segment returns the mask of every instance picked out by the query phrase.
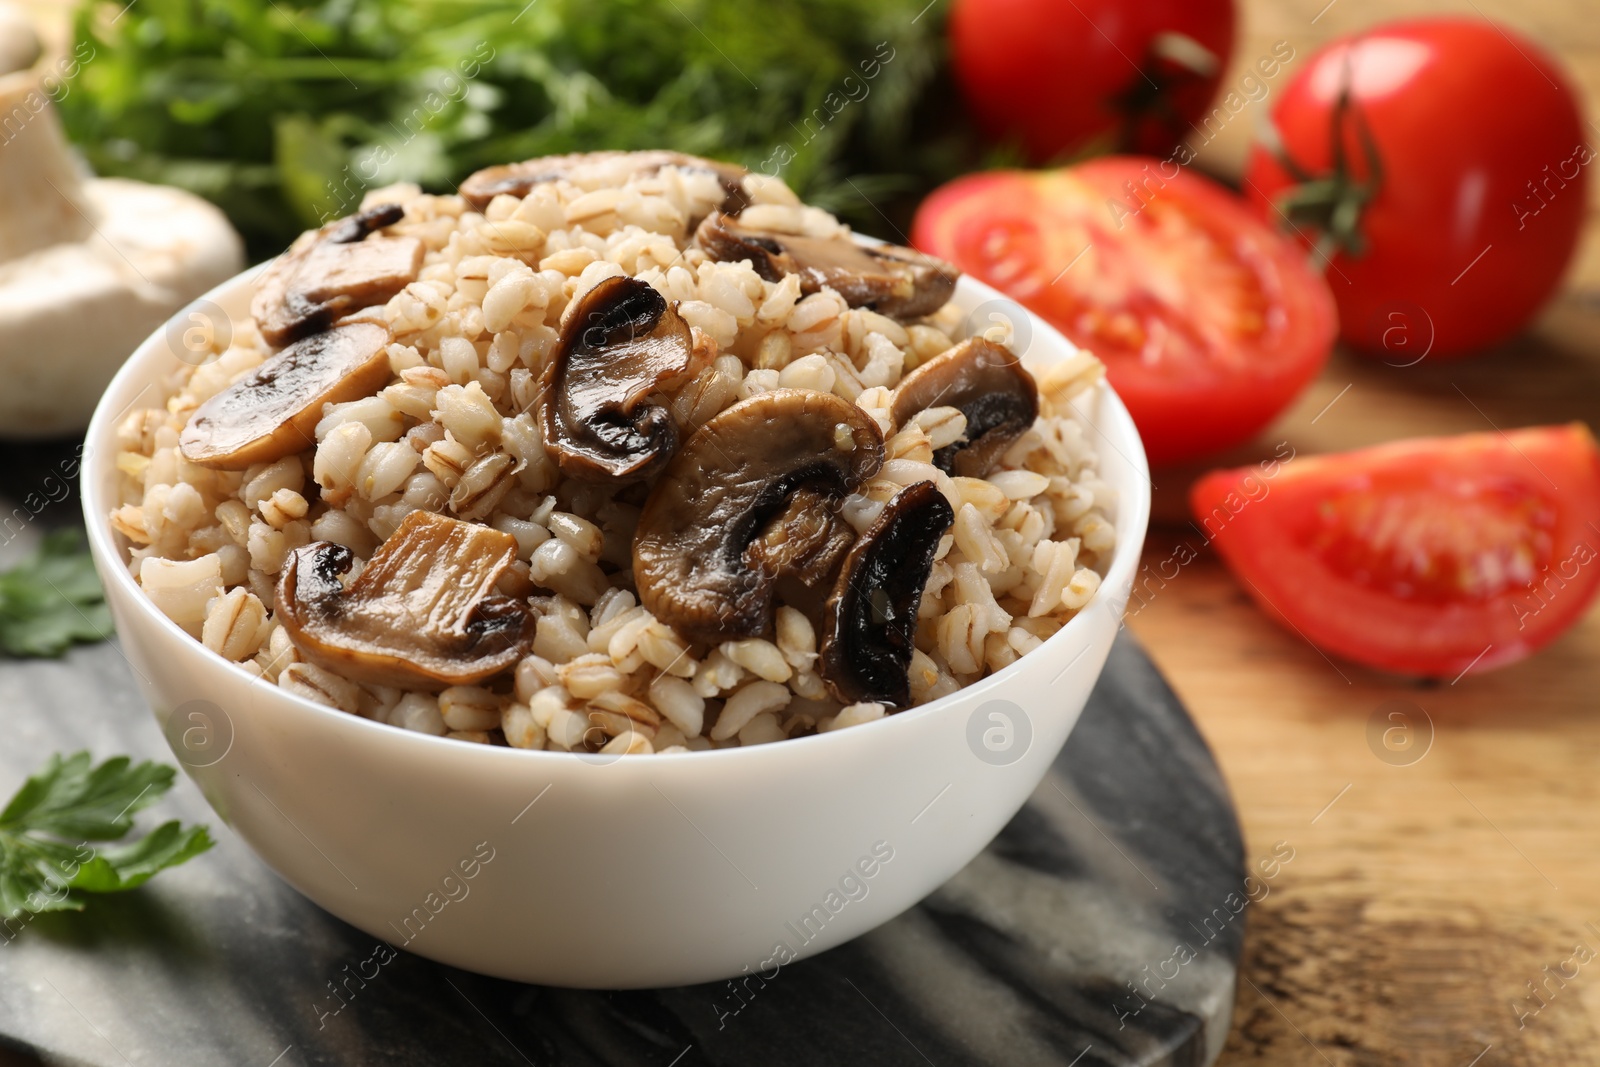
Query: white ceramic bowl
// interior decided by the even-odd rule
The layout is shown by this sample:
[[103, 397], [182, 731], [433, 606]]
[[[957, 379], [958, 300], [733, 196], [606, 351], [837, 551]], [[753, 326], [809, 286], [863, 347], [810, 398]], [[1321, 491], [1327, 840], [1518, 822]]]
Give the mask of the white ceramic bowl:
[[[133, 581], [105, 518], [115, 494], [115, 425], [131, 406], [160, 401], [160, 381], [177, 366], [170, 328], [147, 339], [111, 383], [88, 431], [81, 489], [91, 545], [126, 654], [174, 752], [220, 817], [289, 883], [328, 911], [377, 938], [443, 963], [509, 979], [575, 987], [625, 988], [687, 984], [772, 968], [852, 939], [909, 908], [969, 862], [1018, 810], [1049, 768], [1086, 703], [1120, 624], [1146, 531], [1150, 485], [1142, 446], [1125, 408], [1108, 389], [1088, 395], [1104, 479], [1118, 491], [1116, 552], [1097, 599], [1038, 649], [991, 677], [925, 706], [843, 731], [750, 748], [617, 759], [466, 744], [390, 727], [299, 699], [211, 653], [153, 607]], [[985, 328], [993, 316], [1014, 316], [1019, 348], [1037, 366], [1073, 351], [1060, 334], [980, 283], [963, 278], [954, 297]], [[210, 292], [211, 307], [240, 320], [248, 314], [250, 273]]]

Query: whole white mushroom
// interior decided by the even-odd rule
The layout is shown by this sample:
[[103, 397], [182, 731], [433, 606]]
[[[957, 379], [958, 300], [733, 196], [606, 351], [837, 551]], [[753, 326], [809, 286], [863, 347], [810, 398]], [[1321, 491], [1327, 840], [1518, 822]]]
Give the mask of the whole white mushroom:
[[[109, 380], [132, 350], [182, 307], [243, 268], [243, 244], [219, 209], [182, 190], [121, 179], [87, 177], [68, 145], [35, 69], [0, 75], [0, 438], [44, 438], [83, 430]], [[223, 326], [199, 320], [172, 330], [174, 355], [198, 361], [207, 353], [194, 350], [195, 330]]]

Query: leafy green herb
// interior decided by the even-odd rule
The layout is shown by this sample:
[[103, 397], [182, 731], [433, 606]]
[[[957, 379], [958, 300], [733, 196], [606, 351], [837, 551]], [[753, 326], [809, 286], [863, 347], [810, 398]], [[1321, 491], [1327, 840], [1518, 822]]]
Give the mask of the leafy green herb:
[[111, 616], [91, 559], [83, 547], [83, 536], [75, 530], [62, 530], [47, 535], [38, 553], [31, 560], [0, 574], [0, 652], [15, 656], [54, 657], [62, 655], [73, 643], [101, 641], [114, 632]]
[[123, 755], [93, 766], [87, 750], [64, 758], [56, 754], [17, 791], [0, 815], [0, 919], [11, 920], [30, 913], [83, 909], [87, 893], [115, 892], [137, 887], [161, 870], [183, 863], [213, 846], [205, 826], [184, 827], [177, 821], [168, 821], [140, 839], [107, 848], [93, 843], [121, 840], [132, 827], [132, 815], [156, 801], [172, 787], [175, 769], [149, 760], [135, 764]]
[[69, 131], [99, 171], [183, 186], [220, 204], [259, 255], [275, 254], [302, 228], [354, 209], [363, 191], [403, 179], [447, 191], [477, 167], [556, 152], [665, 147], [727, 159], [782, 176], [802, 195], [892, 237], [880, 209], [891, 196], [924, 189], [960, 166], [966, 128], [943, 73], [943, 0], [431, 0], [139, 0], [81, 0], [73, 45], [79, 68], [59, 105]]

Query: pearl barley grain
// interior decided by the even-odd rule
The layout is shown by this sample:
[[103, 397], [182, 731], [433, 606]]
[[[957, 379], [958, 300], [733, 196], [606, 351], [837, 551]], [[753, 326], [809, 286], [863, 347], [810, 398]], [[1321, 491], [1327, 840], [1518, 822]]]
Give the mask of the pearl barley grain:
[[757, 714], [780, 710], [788, 704], [793, 695], [787, 687], [771, 681], [760, 680], [751, 682], [728, 697], [710, 734], [712, 741], [725, 741], [735, 737]]

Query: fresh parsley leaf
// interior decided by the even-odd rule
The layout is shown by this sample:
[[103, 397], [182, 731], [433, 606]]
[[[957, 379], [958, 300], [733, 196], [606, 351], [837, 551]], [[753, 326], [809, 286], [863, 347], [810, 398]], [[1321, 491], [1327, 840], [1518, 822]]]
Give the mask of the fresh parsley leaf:
[[89, 845], [71, 846], [50, 840], [16, 837], [0, 831], [0, 920], [10, 920], [26, 914], [62, 910], [81, 910], [84, 905], [82, 898], [72, 892], [72, 882], [82, 865], [94, 856]]
[[115, 757], [92, 767], [89, 752], [81, 752], [64, 759], [57, 754], [20, 789], [0, 814], [0, 833], [18, 825], [32, 831], [44, 831], [63, 838], [89, 840], [116, 840], [132, 829], [132, 814], [157, 800], [169, 790], [176, 776], [172, 767], [147, 761], [134, 765], [127, 756]]
[[11, 920], [28, 913], [83, 909], [86, 894], [121, 891], [139, 886], [159, 871], [182, 863], [213, 846], [205, 826], [184, 827], [177, 821], [168, 821], [141, 838], [114, 846], [90, 844], [122, 839], [133, 826], [132, 814], [155, 802], [170, 789], [175, 777], [174, 768], [149, 761], [135, 763], [123, 755], [94, 766], [87, 751], [64, 757], [53, 755], [43, 768], [28, 779], [0, 813], [0, 919]]
[[204, 826], [183, 827], [177, 819], [162, 824], [143, 838], [125, 846], [101, 850], [94, 859], [83, 865], [72, 884], [75, 889], [98, 893], [121, 891], [137, 887], [161, 870], [181, 864], [212, 847], [213, 842]]
[[15, 656], [60, 657], [73, 643], [101, 641], [113, 632], [112, 619], [90, 556], [84, 549], [82, 534], [66, 529], [47, 535], [37, 554], [26, 562], [0, 574], [0, 652]]
[[254, 258], [276, 254], [303, 228], [355, 210], [365, 190], [404, 179], [443, 193], [479, 167], [542, 155], [596, 149], [671, 148], [726, 159], [781, 176], [806, 200], [843, 212], [869, 231], [895, 236], [879, 210], [891, 192], [903, 201], [977, 162], [969, 125], [952, 110], [943, 43], [944, 0], [491, 0], [139, 0], [80, 0], [66, 73], [74, 88], [55, 102], [68, 131], [98, 173], [182, 186], [219, 204], [245, 237]]

